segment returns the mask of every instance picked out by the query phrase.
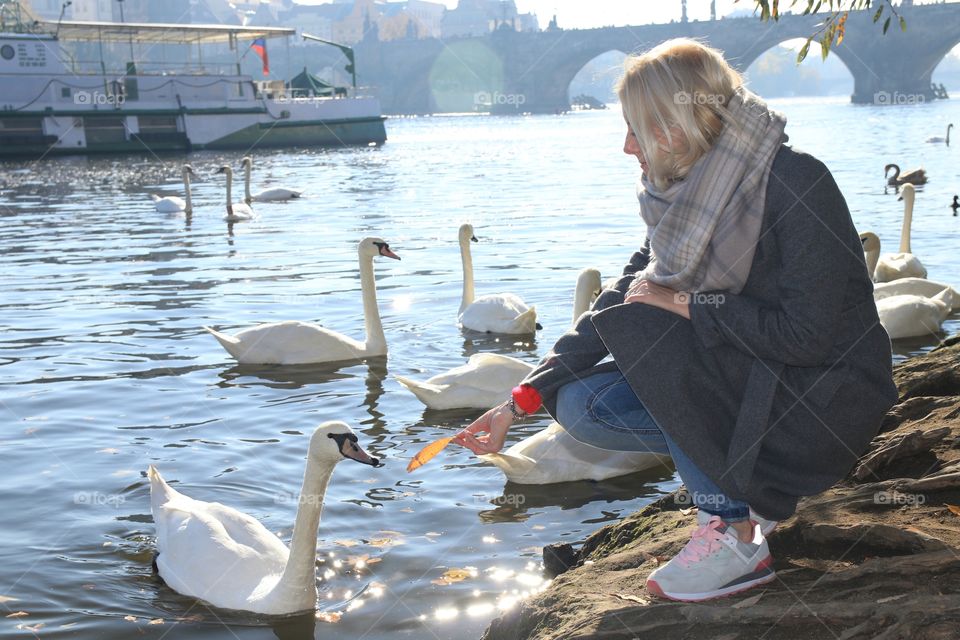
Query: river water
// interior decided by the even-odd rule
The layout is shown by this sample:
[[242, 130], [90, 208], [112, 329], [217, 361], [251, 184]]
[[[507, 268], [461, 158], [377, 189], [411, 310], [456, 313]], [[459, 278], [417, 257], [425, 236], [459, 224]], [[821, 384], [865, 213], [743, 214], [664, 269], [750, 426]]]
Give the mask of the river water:
[[[513, 118], [456, 116], [389, 120], [387, 144], [380, 148], [269, 151], [258, 154], [253, 182], [260, 187], [281, 183], [307, 191], [299, 202], [258, 206], [259, 219], [229, 227], [221, 220], [223, 183], [213, 172], [224, 161], [237, 168], [240, 154], [194, 153], [188, 159], [199, 174], [192, 217], [156, 213], [148, 193], [177, 194], [178, 156], [72, 158], [0, 164], [0, 328], [0, 401], [5, 419], [0, 445], [3, 480], [0, 538], [0, 602], [9, 616], [0, 621], [0, 635], [117, 638], [387, 638], [460, 638], [477, 636], [494, 615], [543, 586], [540, 550], [551, 541], [577, 541], [679, 485], [668, 467], [602, 483], [582, 482], [544, 488], [505, 486], [502, 473], [455, 446], [410, 476], [405, 464], [425, 443], [450, 434], [479, 412], [427, 412], [392, 376], [428, 377], [481, 351], [511, 354], [534, 364], [569, 324], [576, 272], [589, 265], [614, 275], [643, 238], [633, 190], [638, 164], [621, 153], [624, 126], [616, 110]], [[319, 535], [322, 616], [280, 621], [209, 609], [171, 591], [151, 571], [154, 532], [144, 471], [152, 462], [187, 495], [238, 507], [289, 541], [309, 435], [318, 423], [339, 418], [354, 426], [370, 453], [387, 457], [382, 470], [350, 463], [339, 464], [328, 492]], [[832, 169], [861, 230], [875, 230], [891, 251], [898, 240], [903, 205], [884, 189], [882, 167], [887, 162], [926, 167], [932, 182], [918, 193], [912, 243], [934, 279], [960, 284], [960, 221], [947, 206], [960, 185], [958, 148], [922, 142], [960, 119], [956, 102], [885, 108], [850, 105], [844, 97], [773, 101], [788, 116], [791, 143], [818, 156]], [[379, 298], [390, 356], [341, 366], [239, 367], [201, 327], [228, 329], [283, 319], [315, 320], [359, 338], [363, 332], [355, 244], [367, 234], [384, 237], [403, 261], [376, 260]], [[456, 239], [459, 222], [472, 221], [480, 241], [473, 248], [479, 294], [512, 290], [537, 307], [543, 328], [532, 341], [466, 336], [455, 325], [462, 279]], [[896, 343], [898, 358], [930, 349], [938, 336]], [[513, 441], [547, 424], [539, 419], [511, 431]], [[945, 323], [946, 334], [960, 329], [956, 314]]]

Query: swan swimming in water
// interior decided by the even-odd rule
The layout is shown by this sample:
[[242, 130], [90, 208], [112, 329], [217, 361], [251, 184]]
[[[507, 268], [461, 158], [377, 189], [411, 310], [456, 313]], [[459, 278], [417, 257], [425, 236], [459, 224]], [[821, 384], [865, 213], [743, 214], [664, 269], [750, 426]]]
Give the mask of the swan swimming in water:
[[928, 336], [941, 332], [942, 323], [950, 313], [952, 300], [951, 291], [945, 290], [931, 298], [912, 294], [891, 296], [876, 300], [880, 323], [886, 330], [891, 339]]
[[186, 200], [176, 196], [161, 197], [155, 194], [149, 194], [155, 205], [157, 211], [161, 213], [192, 213], [192, 207], [190, 177], [196, 175], [190, 164], [185, 164], [182, 168], [182, 178], [185, 192]]
[[897, 186], [908, 183], [916, 185], [925, 185], [928, 180], [924, 168], [918, 168], [901, 173], [901, 168], [897, 165], [892, 163], [886, 165], [884, 169], [885, 178], [892, 168], [894, 172], [893, 175], [887, 178], [887, 184], [890, 186]]
[[475, 298], [473, 267], [470, 242], [477, 242], [472, 225], [466, 223], [460, 226], [458, 237], [460, 246], [463, 271], [463, 284], [462, 299], [458, 319], [462, 327], [473, 331], [513, 335], [532, 334], [538, 329], [535, 307], [528, 306], [520, 297], [512, 293], [490, 294]]
[[950, 143], [950, 132], [953, 126], [953, 122], [947, 125], [946, 137], [935, 136], [931, 137], [926, 140], [927, 143], [945, 143], [948, 147]]
[[[398, 375], [396, 379], [430, 409], [441, 410], [460, 408], [487, 409], [502, 401], [533, 369], [533, 365], [513, 357], [498, 354], [480, 353], [471, 356], [466, 364], [436, 375], [425, 381], [421, 381]], [[598, 294], [601, 286], [600, 274], [596, 269], [588, 268], [579, 274], [574, 296], [574, 322], [588, 309]]]
[[373, 263], [374, 257], [379, 256], [400, 260], [384, 240], [374, 237], [367, 237], [358, 244], [358, 257], [366, 334], [364, 343], [314, 323], [295, 321], [287, 321], [268, 323], [245, 329], [231, 336], [204, 326], [240, 364], [276, 364], [285, 365], [330, 362], [386, 355], [387, 347], [377, 303]]
[[887, 254], [879, 257], [873, 276], [876, 282], [887, 282], [901, 278], [912, 277], [927, 278], [927, 270], [916, 256], [911, 252], [911, 231], [915, 197], [915, 189], [913, 185], [908, 183], [903, 185], [901, 195], [898, 199], [904, 202], [904, 216], [902, 226], [899, 253], [893, 254]]
[[156, 529], [157, 571], [167, 585], [181, 594], [202, 600], [217, 607], [271, 615], [285, 615], [315, 610], [318, 596], [316, 582], [317, 538], [324, 496], [335, 466], [342, 460], [349, 459], [376, 467], [383, 466], [378, 459], [370, 456], [358, 445], [357, 436], [347, 424], [336, 420], [320, 424], [310, 439], [296, 519], [289, 548], [261, 523], [249, 515], [223, 504], [192, 499], [169, 486], [152, 464], [148, 470], [151, 492], [151, 509]]
[[283, 187], [276, 187], [265, 189], [251, 196], [250, 185], [252, 162], [252, 156], [245, 156], [242, 160], [242, 165], [245, 172], [245, 180], [244, 184], [245, 192], [245, 202], [248, 204], [255, 202], [284, 201], [301, 197], [303, 192], [299, 190], [295, 190]]
[[232, 188], [233, 170], [228, 166], [224, 165], [219, 168], [216, 173], [226, 175], [226, 212], [223, 219], [229, 222], [234, 222], [248, 220], [252, 219], [255, 215], [253, 210], [246, 202], [232, 202]]

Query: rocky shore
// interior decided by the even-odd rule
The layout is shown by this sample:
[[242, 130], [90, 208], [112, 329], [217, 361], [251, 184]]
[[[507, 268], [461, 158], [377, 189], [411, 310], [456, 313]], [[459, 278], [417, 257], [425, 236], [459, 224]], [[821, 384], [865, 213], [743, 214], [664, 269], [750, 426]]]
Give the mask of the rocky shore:
[[802, 500], [794, 517], [782, 523], [768, 538], [778, 576], [776, 581], [737, 596], [698, 604], [665, 602], [650, 596], [643, 585], [647, 576], [657, 565], [677, 553], [687, 540], [696, 516], [679, 494], [668, 495], [619, 522], [596, 531], [576, 550], [565, 544], [544, 549], [545, 565], [557, 576], [548, 589], [493, 621], [483, 636], [486, 640], [601, 638], [606, 639], [651, 638], [657, 640], [707, 638], [712, 640], [783, 639], [960, 639], [960, 493], [960, 335], [927, 354], [894, 367], [901, 402], [890, 411], [870, 448], [843, 482], [823, 494]]

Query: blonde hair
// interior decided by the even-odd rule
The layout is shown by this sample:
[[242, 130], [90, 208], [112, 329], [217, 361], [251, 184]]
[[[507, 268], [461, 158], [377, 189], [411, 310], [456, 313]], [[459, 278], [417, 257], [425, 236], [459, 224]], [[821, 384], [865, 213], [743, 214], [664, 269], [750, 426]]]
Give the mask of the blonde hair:
[[[712, 145], [723, 129], [725, 106], [743, 83], [742, 76], [727, 63], [720, 51], [688, 38], [678, 38], [666, 41], [643, 54], [627, 56], [624, 65], [624, 74], [616, 86], [625, 117], [638, 142], [648, 166], [648, 176], [657, 188], [664, 189], [673, 180], [683, 178], [694, 164]], [[670, 152], [679, 133], [686, 142], [686, 147]], [[666, 138], [668, 149], [663, 148], [656, 139], [654, 130], [660, 130]]]

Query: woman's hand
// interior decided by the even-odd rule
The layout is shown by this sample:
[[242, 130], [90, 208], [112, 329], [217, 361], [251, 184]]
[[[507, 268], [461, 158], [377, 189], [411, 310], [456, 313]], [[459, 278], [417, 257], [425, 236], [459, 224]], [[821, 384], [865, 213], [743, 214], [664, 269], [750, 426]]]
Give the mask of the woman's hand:
[[657, 284], [645, 279], [637, 279], [632, 283], [627, 292], [625, 299], [626, 304], [637, 302], [664, 309], [690, 320], [689, 306], [690, 296], [689, 292], [678, 292], [670, 288]]
[[[506, 434], [514, 420], [508, 401], [487, 411], [471, 424], [454, 436], [453, 441], [469, 449], [477, 455], [496, 453], [503, 448]], [[479, 433], [487, 433], [478, 437]]]

